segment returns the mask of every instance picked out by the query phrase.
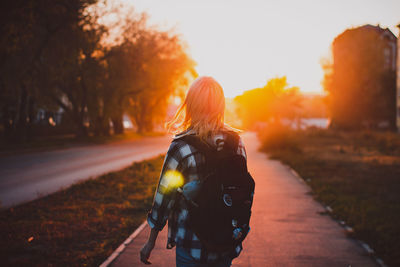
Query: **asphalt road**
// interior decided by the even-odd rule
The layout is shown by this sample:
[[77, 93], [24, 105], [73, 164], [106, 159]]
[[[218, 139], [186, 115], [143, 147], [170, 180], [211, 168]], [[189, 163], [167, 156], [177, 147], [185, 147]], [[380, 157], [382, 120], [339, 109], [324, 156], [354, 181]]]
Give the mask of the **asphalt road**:
[[[244, 249], [239, 257], [233, 260], [233, 266], [252, 266], [256, 267], [265, 266], [293, 266], [297, 267], [322, 266], [346, 267], [351, 266], [357, 266], [368, 267], [377, 265], [367, 254], [358, 243], [346, 236], [343, 229], [327, 215], [322, 215], [324, 208], [311, 197], [309, 193], [310, 189], [285, 166], [278, 162], [267, 158], [265, 154], [258, 151], [259, 143], [254, 133], [243, 134], [243, 139], [247, 150], [249, 170], [252, 174], [256, 182], [256, 186], [252, 217], [250, 222], [251, 230], [243, 245]], [[121, 254], [110, 265], [116, 267], [135, 266], [142, 266], [139, 260], [139, 252], [149, 234], [149, 228], [147, 225], [141, 233], [127, 245]], [[175, 266], [175, 251], [166, 249], [167, 226], [160, 234], [150, 259], [152, 266]]]
[[171, 139], [170, 135], [160, 137], [146, 137], [138, 140], [130, 141], [124, 141], [108, 144], [76, 147], [60, 150], [16, 155], [0, 158], [0, 199], [2, 208], [16, 205], [40, 197], [67, 187], [78, 181], [88, 179], [105, 173], [123, 168], [129, 165], [133, 162], [145, 159], [161, 154], [166, 153]]

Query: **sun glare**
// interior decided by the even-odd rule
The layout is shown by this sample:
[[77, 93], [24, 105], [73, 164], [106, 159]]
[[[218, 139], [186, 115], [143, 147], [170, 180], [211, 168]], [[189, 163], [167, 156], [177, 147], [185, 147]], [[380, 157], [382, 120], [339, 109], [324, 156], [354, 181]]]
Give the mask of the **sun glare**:
[[174, 105], [179, 106], [181, 103], [181, 98], [177, 96], [175, 96], [173, 101], [174, 103]]
[[146, 11], [150, 17], [150, 22], [158, 25], [162, 28], [172, 28], [181, 35], [188, 45], [190, 54], [197, 63], [197, 71], [201, 76], [206, 75], [212, 76], [222, 84], [227, 98], [242, 94], [243, 91], [263, 86], [269, 79], [286, 76], [290, 85], [299, 87], [302, 92], [322, 93], [323, 71], [320, 64], [322, 58], [329, 56], [331, 43], [335, 37], [346, 29], [368, 23], [376, 25], [380, 23], [382, 27], [388, 27], [397, 35], [397, 30], [395, 26], [400, 22], [397, 10], [400, 10], [400, 1], [389, 0], [383, 4], [379, 1], [348, 0], [328, 1], [315, 1], [311, 0], [297, 1], [288, 0], [276, 1], [211, 1], [207, 0], [201, 1], [190, 0], [186, 1], [136, 0], [113, 0], [123, 2], [134, 6], [137, 12]]

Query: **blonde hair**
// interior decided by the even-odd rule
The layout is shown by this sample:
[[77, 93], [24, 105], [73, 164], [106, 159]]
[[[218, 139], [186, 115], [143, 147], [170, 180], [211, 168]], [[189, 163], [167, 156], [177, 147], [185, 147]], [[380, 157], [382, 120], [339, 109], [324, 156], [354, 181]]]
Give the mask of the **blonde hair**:
[[223, 90], [221, 86], [213, 77], [203, 76], [196, 79], [189, 88], [184, 101], [180, 106], [172, 119], [166, 123], [167, 130], [176, 134], [176, 133], [187, 130], [190, 128], [194, 130], [202, 139], [206, 139], [211, 134], [226, 127], [224, 123], [225, 99]]

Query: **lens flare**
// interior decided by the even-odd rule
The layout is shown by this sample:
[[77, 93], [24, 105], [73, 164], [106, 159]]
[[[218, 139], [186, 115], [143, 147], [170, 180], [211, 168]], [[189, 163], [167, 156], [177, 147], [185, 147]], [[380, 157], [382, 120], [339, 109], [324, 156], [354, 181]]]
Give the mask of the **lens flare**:
[[181, 173], [175, 170], [170, 170], [166, 172], [162, 180], [162, 184], [166, 189], [171, 190], [171, 189], [180, 187], [183, 185], [184, 181], [183, 177]]

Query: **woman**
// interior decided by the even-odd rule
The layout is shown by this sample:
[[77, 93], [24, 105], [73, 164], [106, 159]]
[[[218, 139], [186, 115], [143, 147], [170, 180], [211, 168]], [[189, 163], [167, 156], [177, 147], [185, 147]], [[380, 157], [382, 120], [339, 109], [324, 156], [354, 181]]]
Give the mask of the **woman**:
[[[184, 135], [196, 135], [218, 150], [223, 146], [228, 134], [232, 134], [234, 129], [224, 124], [225, 99], [222, 87], [212, 77], [200, 77], [193, 82], [184, 101], [171, 121], [166, 124], [169, 130], [174, 127], [179, 134], [175, 135], [164, 161], [159, 183], [155, 196], [153, 206], [148, 215], [148, 221], [151, 231], [148, 239], [140, 253], [141, 261], [148, 264], [148, 260], [151, 252], [154, 247], [158, 232], [162, 230], [168, 219], [168, 239], [167, 248], [171, 249], [176, 245], [176, 266], [180, 267], [193, 266], [231, 266], [232, 259], [238, 256], [242, 249], [241, 243], [231, 251], [223, 253], [209, 252], [203, 245], [188, 224], [188, 211], [184, 200], [177, 197], [178, 188], [190, 182], [197, 181], [201, 178], [200, 170], [205, 161], [204, 157], [192, 146], [182, 140]], [[246, 151], [240, 139], [236, 153], [246, 158]]]

